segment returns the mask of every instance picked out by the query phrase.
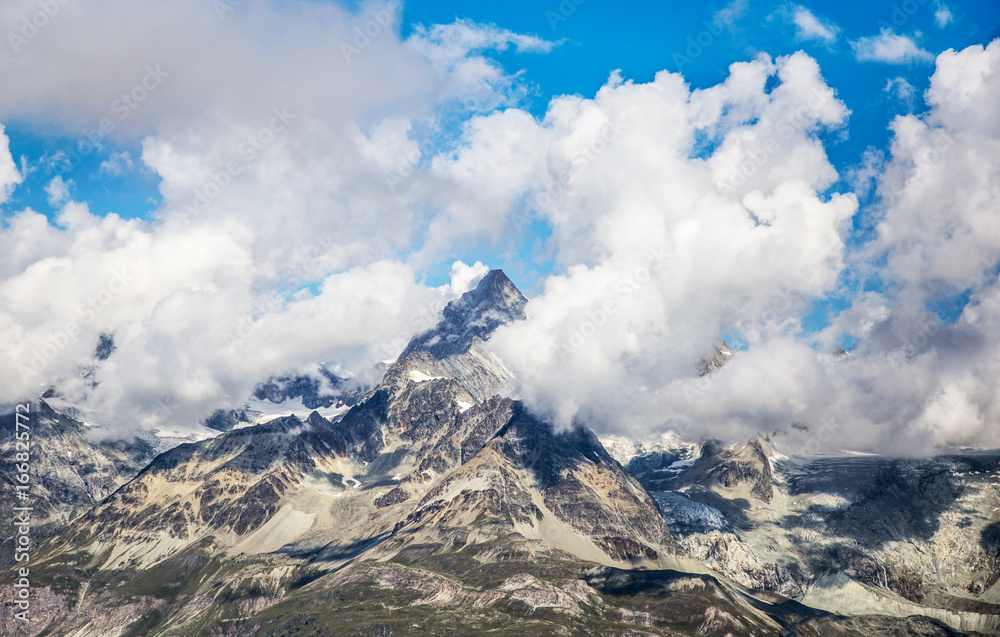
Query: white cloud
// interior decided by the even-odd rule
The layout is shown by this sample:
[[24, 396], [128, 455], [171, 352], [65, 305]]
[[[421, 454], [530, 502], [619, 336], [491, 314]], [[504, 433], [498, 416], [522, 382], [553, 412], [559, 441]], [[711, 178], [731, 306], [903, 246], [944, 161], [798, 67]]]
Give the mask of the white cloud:
[[[238, 401], [249, 395], [255, 383], [270, 375], [318, 361], [334, 360], [348, 370], [363, 371], [370, 362], [395, 357], [414, 329], [412, 318], [421, 310], [441, 305], [440, 293], [416, 283], [412, 269], [398, 262], [382, 261], [333, 275], [323, 281], [320, 295], [288, 300], [255, 294], [244, 285], [178, 287], [151, 307], [142, 332], [125, 328], [116, 333], [117, 352], [96, 373], [100, 384], [90, 397], [91, 403], [114, 405], [119, 414], [123, 408], [141, 414], [146, 427], [160, 426], [165, 423], [192, 422], [220, 405], [220, 397]], [[170, 398], [165, 410], [149, 409], [160, 396]], [[215, 280], [223, 272], [202, 272]], [[120, 378], [134, 378], [139, 380], [121, 385]]]
[[917, 93], [917, 89], [902, 76], [888, 79], [883, 91], [895, 99], [906, 104], [909, 110], [913, 110]]
[[[162, 202], [150, 222], [92, 215], [85, 203], [66, 201], [54, 222], [28, 209], [7, 214], [0, 235], [0, 402], [35, 394], [53, 381], [107, 414], [125, 414], [145, 426], [180, 426], [242, 399], [261, 377], [327, 359], [355, 372], [399, 353], [411, 334], [431, 326], [444, 302], [471, 286], [487, 266], [454, 263], [450, 283], [435, 289], [418, 283], [428, 263], [453, 262], [455, 247], [487, 243], [524, 245], [523, 224], [549, 225], [553, 232], [538, 249], [556, 261], [557, 272], [528, 306], [529, 320], [500, 331], [493, 344], [521, 379], [520, 396], [563, 423], [578, 417], [599, 428], [642, 432], [673, 427], [690, 435], [736, 436], [805, 422], [818, 445], [910, 451], [991, 439], [1000, 373], [987, 345], [1000, 328], [1000, 290], [990, 269], [1000, 258], [996, 209], [1000, 43], [941, 54], [926, 97], [929, 113], [895, 119], [891, 149], [871, 155], [856, 177], [877, 182], [881, 200], [876, 239], [859, 254], [846, 252], [845, 238], [857, 198], [831, 190], [839, 179], [820, 139], [844, 126], [850, 111], [825, 82], [815, 61], [802, 53], [734, 64], [723, 83], [693, 91], [680, 75], [661, 72], [647, 84], [625, 81], [616, 72], [594, 97], [563, 96], [552, 101], [541, 120], [518, 107], [519, 81], [488, 57], [496, 49], [544, 52], [553, 44], [470, 22], [427, 28], [402, 42], [392, 17], [363, 47], [353, 39], [380, 7], [352, 11], [321, 3], [243, 3], [221, 22], [209, 6], [189, 0], [148, 8], [111, 0], [108, 9], [73, 3], [12, 61], [0, 56], [0, 75], [13, 80], [0, 97], [0, 118], [14, 116], [74, 133], [112, 118], [109, 147], [141, 139], [143, 167], [159, 177]], [[885, 281], [885, 293], [866, 292], [810, 343], [796, 336], [810, 301], [836, 291], [847, 266]], [[722, 334], [736, 334], [747, 347], [710, 380], [695, 377], [696, 363]], [[910, 39], [887, 32], [855, 47], [887, 62], [927, 59]], [[158, 64], [168, 73], [122, 120], [108, 105]], [[953, 326], [926, 312], [926, 303], [968, 287], [974, 300]], [[116, 352], [95, 370], [96, 390], [79, 381], [78, 368], [92, 363], [98, 333], [114, 333]], [[0, 135], [0, 191], [5, 199], [21, 177]], [[0, 26], [15, 24], [31, 1], [0, 4]], [[845, 333], [859, 341], [850, 358], [826, 355]], [[349, 42], [359, 50], [346, 60], [340, 45]]]
[[736, 30], [738, 21], [744, 17], [749, 7], [749, 0], [732, 0], [722, 8], [713, 13], [713, 26], [722, 26], [732, 33]]
[[483, 25], [467, 20], [460, 19], [448, 24], [436, 24], [429, 27], [418, 25], [414, 28], [413, 45], [422, 51], [430, 59], [443, 64], [452, 65], [469, 57], [470, 53], [493, 49], [501, 51], [513, 46], [518, 53], [527, 52], [535, 52], [544, 53], [550, 51], [557, 43], [545, 40], [537, 36], [517, 33], [491, 25]]
[[0, 205], [6, 202], [14, 188], [23, 181], [23, 175], [19, 172], [16, 164], [11, 154], [9, 146], [9, 139], [5, 133], [5, 127], [0, 123]]
[[450, 291], [456, 297], [460, 296], [474, 287], [489, 271], [489, 267], [479, 261], [470, 266], [461, 261], [456, 261], [452, 266], [451, 270]]
[[[901, 414], [884, 416], [900, 447], [924, 451], [932, 446], [995, 445], [1000, 441], [992, 424], [1000, 417], [1000, 409], [993, 398], [1000, 383], [1000, 369], [988, 345], [1000, 323], [1000, 289], [995, 272], [1000, 256], [1000, 222], [996, 215], [1000, 202], [994, 186], [1000, 179], [1000, 121], [994, 106], [1000, 97], [1000, 39], [985, 47], [973, 46], [961, 51], [947, 51], [940, 56], [926, 96], [930, 110], [925, 116], [902, 115], [894, 120], [891, 154], [878, 186], [885, 210], [877, 226], [877, 237], [864, 256], [871, 259], [867, 275], [883, 278], [887, 292], [867, 300], [872, 312], [849, 314], [829, 331], [846, 330], [859, 338], [859, 347], [842, 381], [845, 395], [861, 409], [866, 393], [873, 391], [861, 379], [882, 376], [877, 394], [884, 402], [898, 406]], [[928, 304], [963, 294], [971, 294], [970, 302], [956, 322], [945, 322], [927, 310]], [[906, 387], [901, 379], [914, 379], [916, 390]]]
[[827, 44], [833, 44], [837, 39], [837, 35], [839, 28], [834, 24], [828, 21], [819, 19], [810, 11], [804, 7], [798, 6], [793, 8], [792, 19], [796, 27], [796, 37], [802, 40], [819, 40]]
[[938, 2], [936, 6], [934, 15], [935, 23], [939, 28], [943, 28], [949, 24], [954, 22], [955, 18], [950, 8], [946, 4]]
[[448, 82], [438, 88], [439, 97], [465, 98], [477, 109], [484, 112], [512, 103], [519, 95], [515, 84], [499, 64], [482, 54], [491, 51], [505, 51], [513, 46], [517, 53], [546, 53], [559, 44], [535, 36], [517, 33], [491, 25], [484, 25], [468, 20], [458, 19], [451, 24], [416, 25], [406, 44], [440, 71], [447, 73]]
[[860, 38], [851, 43], [856, 59], [860, 61], [875, 61], [894, 64], [901, 64], [932, 61], [934, 55], [919, 47], [910, 36], [896, 34], [890, 28], [884, 28], [878, 35]]
[[[1000, 123], [993, 107], [1000, 95], [1000, 41], [941, 54], [926, 97], [929, 110], [924, 116], [902, 115], [893, 122], [893, 140], [886, 160], [871, 155], [862, 173], [877, 174], [882, 213], [877, 222], [877, 238], [860, 253], [846, 255], [859, 276], [880, 279], [885, 292], [864, 292], [816, 340], [828, 352], [845, 332], [857, 340], [851, 356], [839, 359], [810, 351], [800, 340], [770, 339], [737, 354], [719, 376], [702, 385], [681, 384], [675, 395], [686, 397], [692, 407], [678, 410], [692, 421], [732, 422], [734, 428], [769, 415], [776, 426], [796, 419], [810, 428], [797, 442], [810, 448], [849, 446], [900, 453], [919, 453], [965, 445], [995, 447], [1000, 441], [995, 425], [1000, 416], [995, 389], [1000, 386], [1000, 368], [990, 346], [1000, 325], [1000, 282], [995, 275], [1000, 262], [1000, 228], [996, 213], [1000, 204], [994, 185], [1000, 180]], [[965, 293], [971, 299], [956, 321], [944, 321], [927, 307]]]
[[[325, 277], [318, 296], [288, 297], [277, 292], [256, 290], [249, 231], [232, 222], [185, 226], [169, 224], [154, 229], [135, 220], [93, 216], [80, 204], [68, 203], [58, 219], [61, 229], [27, 210], [14, 216], [0, 238], [0, 248], [10, 257], [0, 263], [0, 342], [5, 343], [0, 401], [12, 401], [40, 391], [56, 380], [69, 396], [104, 414], [111, 425], [156, 427], [168, 424], [183, 428], [219, 407], [240, 403], [258, 380], [294, 367], [334, 358], [348, 369], [362, 370], [369, 362], [394, 356], [414, 329], [411, 318], [426, 308], [438, 308], [451, 297], [417, 283], [412, 268], [399, 262], [379, 261]], [[117, 351], [83, 382], [75, 370], [94, 363], [93, 354], [100, 333], [113, 333]]]
[[[17, 53], [0, 57], [0, 74], [8, 81], [0, 97], [0, 122], [14, 116], [47, 125], [55, 131], [77, 135], [82, 129], [94, 134], [98, 142], [139, 139], [148, 134], [166, 135], [207, 133], [192, 125], [218, 126], [229, 120], [238, 125], [253, 125], [273, 108], [285, 107], [294, 112], [319, 116], [329, 121], [342, 121], [396, 96], [428, 97], [436, 79], [429, 66], [400, 41], [396, 14], [384, 3], [365, 3], [353, 12], [338, 4], [302, 1], [243, 3], [220, 20], [212, 3], [182, 0], [161, 6], [118, 0], [109, 0], [100, 11], [86, 4], [63, 6], [39, 35], [27, 41]], [[39, 10], [35, 0], [11, 0], [0, 5], [0, 27], [4, 33], [20, 31], [22, 18]], [[375, 20], [376, 33], [348, 63], [340, 47], [357, 39], [383, 9], [388, 17], [385, 26]]]
[[960, 52], [948, 51], [941, 55], [926, 96], [932, 111], [925, 117], [899, 116], [893, 123], [892, 163], [886, 170], [880, 192], [890, 204], [880, 226], [878, 247], [890, 255], [888, 272], [912, 291], [920, 288], [919, 298], [926, 298], [937, 283], [960, 286], [974, 278], [985, 260], [992, 263], [1000, 248], [1000, 227], [990, 184], [1000, 176], [1000, 157], [995, 146], [1000, 134], [1000, 117], [993, 106], [1000, 97], [1000, 40], [986, 47], [970, 47]]
[[949, 130], [968, 132], [978, 137], [995, 138], [1000, 135], [1000, 113], [994, 106], [1000, 95], [997, 78], [1000, 71], [1000, 43], [996, 39], [986, 47], [975, 45], [960, 51], [947, 50], [938, 57], [936, 70], [926, 95], [928, 103], [933, 107], [933, 122], [942, 124]]
[[[635, 121], [567, 180], [544, 215], [554, 225], [554, 248], [565, 267], [528, 306], [529, 321], [501, 330], [491, 342], [521, 379], [520, 394], [539, 410], [566, 424], [575, 418], [601, 428], [630, 433], [672, 429], [691, 436], [743, 437], [765, 429], [783, 431], [787, 446], [808, 452], [845, 447], [906, 454], [964, 445], [997, 445], [999, 366], [988, 345], [1000, 326], [1000, 247], [995, 184], [1000, 182], [1000, 122], [993, 106], [1000, 97], [1000, 40], [989, 45], [941, 55], [927, 94], [928, 114], [897, 117], [887, 161], [873, 156], [866, 171], [876, 177], [884, 211], [874, 242], [859, 254], [845, 253], [842, 225], [857, 205], [850, 197], [821, 197], [814, 194], [831, 182], [811, 141], [811, 131], [838, 125], [847, 112], [837, 100], [819, 100], [788, 142], [768, 155], [748, 141], [773, 139], [785, 112], [795, 111], [794, 99], [824, 91], [806, 56], [734, 66], [725, 84], [693, 93], [664, 73], [652, 84], [606, 86], [595, 99], [553, 105], [539, 134], [550, 134], [549, 174], [558, 175], [598, 129], [584, 126], [586, 112], [613, 119], [627, 103]], [[863, 276], [883, 279], [886, 293], [865, 292], [816, 337], [816, 345], [794, 336], [809, 300], [834, 289], [847, 260]], [[733, 334], [746, 344], [716, 376], [697, 378], [694, 366], [719, 334]], [[743, 190], [729, 192], [716, 161], [739, 167], [741, 157], [769, 157], [752, 171]], [[971, 290], [972, 301], [953, 325], [926, 310], [927, 303]], [[690, 159], [690, 147], [700, 126], [714, 131], [722, 140], [704, 161]], [[851, 357], [838, 358], [829, 354], [845, 333], [857, 341]], [[811, 167], [801, 174], [792, 158], [813, 157]], [[775, 72], [781, 81], [769, 95], [762, 89]], [[740, 141], [744, 153], [728, 154], [726, 145]], [[556, 115], [578, 114], [563, 124]], [[629, 189], [611, 187], [626, 180]]]
[[[694, 375], [698, 360], [722, 333], [737, 329], [756, 341], [778, 333], [801, 312], [802, 300], [830, 291], [842, 268], [844, 224], [857, 207], [853, 195], [818, 196], [837, 178], [815, 134], [841, 126], [849, 112], [823, 81], [815, 61], [802, 53], [772, 61], [765, 56], [733, 67], [725, 84], [691, 92], [679, 76], [661, 72], [650, 84], [610, 81], [593, 100], [565, 97], [553, 102], [545, 118], [528, 136], [544, 140], [546, 170], [535, 172], [552, 181], [533, 185], [535, 202], [553, 202], [538, 209], [553, 228], [552, 248], [566, 271], [547, 280], [543, 294], [528, 303], [528, 321], [502, 329], [491, 342], [520, 379], [519, 392], [533, 405], [565, 425], [576, 418], [598, 427], [638, 430], [673, 427], [695, 436], [708, 430], [730, 434], [735, 428], [725, 420], [693, 419], [685, 403], [675, 404], [672, 386]], [[697, 157], [696, 141], [702, 133], [713, 137], [717, 148], [706, 158]], [[759, 419], [742, 423], [751, 429], [762, 424]]]
[[45, 189], [48, 204], [54, 208], [58, 208], [70, 198], [70, 189], [73, 184], [73, 180], [65, 180], [60, 176], [57, 175], [46, 185]]
[[[452, 30], [434, 28], [403, 42], [393, 17], [379, 5], [365, 5], [355, 13], [321, 2], [242, 4], [219, 20], [210, 4], [185, 0], [151, 9], [120, 0], [105, 6], [66, 5], [42, 37], [29, 41], [15, 59], [0, 56], [0, 74], [12, 88], [0, 93], [0, 117], [16, 116], [49, 132], [77, 134], [111, 120], [101, 141], [116, 151], [101, 168], [108, 174], [138, 161], [118, 149], [122, 140], [141, 139], [143, 165], [160, 179], [162, 202], [150, 222], [92, 215], [85, 204], [66, 202], [54, 223], [28, 209], [8, 215], [0, 232], [0, 320], [0, 402], [22, 399], [54, 383], [105, 414], [131, 414], [147, 427], [169, 422], [180, 429], [216, 408], [236, 405], [261, 378], [319, 360], [335, 360], [349, 372], [397, 355], [413, 332], [428, 328], [444, 303], [480, 275], [484, 265], [456, 266], [452, 284], [435, 289], [416, 283], [416, 265], [403, 260], [419, 251], [424, 264], [452, 256], [447, 237], [472, 236], [503, 225], [504, 210], [482, 205], [437, 226], [430, 222], [459, 192], [479, 205], [469, 182], [430, 171], [411, 151], [448, 155], [448, 147], [433, 141], [446, 107], [460, 120], [482, 107], [464, 105], [474, 96], [485, 104], [510, 103], [519, 83], [483, 55], [486, 49], [548, 50], [549, 45], [531, 37], [465, 23]], [[114, 333], [117, 351], [94, 372], [98, 385], [93, 391], [79, 382], [78, 367], [92, 364], [98, 333]], [[377, 15], [390, 18], [347, 61], [341, 49]], [[0, 25], [16, 25], [30, 1], [0, 4]], [[21, 180], [12, 163], [5, 174], [0, 152], [0, 185], [5, 189]], [[47, 156], [52, 167], [72, 161], [73, 146]], [[62, 203], [69, 183], [50, 181], [50, 193]], [[468, 53], [443, 65], [447, 48]], [[314, 297], [302, 284], [318, 282], [321, 292]]]
[[134, 165], [131, 155], [129, 151], [123, 151], [121, 152], [112, 152], [109, 158], [101, 163], [99, 169], [99, 173], [120, 177], [131, 171]]

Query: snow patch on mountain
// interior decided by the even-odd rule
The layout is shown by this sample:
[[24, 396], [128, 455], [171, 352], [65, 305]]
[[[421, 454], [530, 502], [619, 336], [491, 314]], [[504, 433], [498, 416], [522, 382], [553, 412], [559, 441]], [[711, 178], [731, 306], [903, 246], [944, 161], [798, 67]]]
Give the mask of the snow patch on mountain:
[[351, 409], [346, 405], [333, 406], [325, 408], [312, 409], [304, 405], [301, 397], [297, 397], [277, 404], [268, 400], [250, 399], [245, 405], [248, 417], [248, 422], [238, 424], [233, 428], [238, 429], [253, 426], [283, 417], [294, 416], [304, 421], [314, 411], [328, 420], [335, 420]]
[[675, 461], [665, 468], [657, 469], [654, 471], [677, 474], [685, 470], [696, 462], [697, 459], [689, 458]]
[[698, 454], [698, 445], [683, 441], [675, 432], [667, 431], [658, 436], [639, 439], [620, 435], [609, 435], [598, 438], [601, 443], [611, 456], [623, 466], [627, 466], [633, 459], [647, 454], [658, 453], [675, 453], [681, 458], [695, 458]]
[[716, 530], [728, 530], [730, 526], [724, 515], [718, 509], [690, 499], [687, 495], [679, 492], [653, 492], [651, 494], [659, 507], [668, 526], [672, 533], [682, 536], [692, 533], [706, 533]]
[[152, 433], [156, 438], [177, 440], [183, 442], [198, 442], [213, 438], [221, 432], [199, 431], [167, 430], [157, 430]]
[[408, 374], [408, 378], [412, 381], [418, 383], [441, 379], [445, 379], [445, 376], [431, 376], [421, 371], [417, 370], [410, 370]]

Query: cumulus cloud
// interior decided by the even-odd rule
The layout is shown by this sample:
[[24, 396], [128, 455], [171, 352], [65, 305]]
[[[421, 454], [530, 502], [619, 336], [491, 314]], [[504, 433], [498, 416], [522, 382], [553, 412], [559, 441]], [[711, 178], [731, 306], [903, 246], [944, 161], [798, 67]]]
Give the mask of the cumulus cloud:
[[65, 181], [62, 177], [57, 175], [46, 185], [45, 190], [47, 197], [47, 201], [51, 207], [59, 207], [70, 198], [70, 188], [73, 184], [72, 180]]
[[[877, 186], [882, 208], [875, 240], [856, 256], [866, 262], [861, 271], [882, 280], [885, 292], [868, 292], [825, 331], [828, 345], [836, 334], [846, 331], [859, 341], [850, 358], [835, 365], [836, 374], [825, 377], [839, 403], [840, 420], [857, 425], [849, 430], [879, 448], [916, 452], [948, 446], [1000, 444], [995, 425], [1000, 414], [995, 399], [1000, 373], [990, 346], [998, 318], [1000, 251], [996, 212], [1000, 206], [993, 184], [1000, 178], [1000, 122], [991, 105], [1000, 97], [1000, 40], [988, 45], [941, 53], [926, 96], [928, 113], [897, 117], [892, 125], [893, 140]], [[883, 440], [878, 445], [870, 438], [877, 435]]]
[[894, 33], [891, 28], [884, 28], [878, 35], [859, 38], [851, 43], [857, 61], [872, 61], [896, 64], [904, 64], [918, 62], [928, 62], [933, 60], [933, 55], [917, 45], [911, 37]]
[[112, 152], [108, 159], [102, 162], [99, 167], [99, 173], [119, 177], [124, 175], [132, 170], [134, 164], [130, 152], [126, 151], [120, 152]]
[[[117, 351], [96, 371], [97, 388], [89, 391], [92, 403], [115, 405], [117, 410], [132, 409], [141, 416], [141, 426], [153, 428], [203, 417], [227, 398], [235, 405], [248, 396], [255, 383], [279, 370], [297, 369], [318, 361], [334, 360], [346, 370], [362, 370], [373, 361], [398, 355], [398, 343], [412, 335], [412, 318], [422, 308], [441, 304], [441, 294], [416, 282], [412, 269], [399, 262], [381, 261], [326, 277], [318, 295], [289, 300], [260, 296], [243, 286], [229, 285], [222, 293], [187, 286], [170, 291], [150, 309], [144, 330], [134, 334], [128, 325], [115, 326], [118, 350], [141, 350], [145, 356], [122, 356]], [[135, 376], [139, 381], [126, 385], [104, 381]], [[219, 277], [222, 272], [207, 272], [203, 275]], [[164, 395], [164, 386], [173, 390]], [[234, 315], [234, 307], [243, 311]]]
[[450, 291], [453, 296], [457, 297], [474, 288], [477, 283], [489, 272], [489, 267], [478, 260], [472, 266], [468, 265], [461, 261], [456, 261], [451, 268], [450, 276]]
[[935, 23], [939, 28], [943, 28], [949, 24], [954, 22], [955, 18], [950, 8], [946, 4], [938, 2], [935, 7], [935, 11], [934, 15]]
[[[30, 210], [14, 215], [0, 239], [0, 247], [14, 258], [2, 262], [0, 334], [11, 367], [5, 369], [3, 401], [12, 401], [42, 390], [55, 381], [68, 398], [104, 413], [109, 425], [189, 426], [218, 407], [239, 404], [262, 378], [310, 363], [334, 359], [348, 369], [361, 370], [372, 361], [392, 357], [415, 329], [411, 318], [427, 307], [439, 309], [454, 294], [418, 284], [412, 268], [400, 262], [383, 260], [324, 277], [318, 294], [289, 295], [254, 288], [252, 257], [245, 230], [231, 223], [152, 229], [135, 220], [93, 216], [82, 204], [68, 203], [58, 218], [60, 229]], [[117, 350], [106, 360], [95, 366], [94, 349], [101, 333], [113, 334]], [[84, 379], [76, 371], [89, 371]]]
[[[511, 46], [526, 52], [548, 50], [539, 39], [465, 22], [450, 30], [430, 27], [405, 41], [398, 35], [396, 5], [364, 4], [353, 12], [331, 4], [259, 2], [237, 6], [220, 17], [208, 4], [184, 1], [152, 9], [116, 0], [104, 6], [65, 4], [41, 34], [24, 42], [15, 55], [0, 55], [0, 73], [12, 87], [0, 96], [0, 119], [11, 117], [49, 133], [84, 134], [83, 143], [112, 150], [101, 170], [111, 175], [137, 161], [119, 147], [126, 140], [140, 140], [142, 168], [158, 176], [162, 202], [147, 221], [92, 214], [85, 203], [67, 202], [69, 181], [50, 181], [48, 193], [62, 208], [52, 221], [30, 210], [6, 211], [0, 234], [0, 343], [4, 343], [0, 403], [24, 399], [55, 383], [74, 400], [122, 426], [184, 428], [219, 407], [238, 405], [258, 380], [310, 362], [335, 361], [348, 373], [397, 355], [413, 333], [430, 327], [442, 305], [480, 277], [485, 265], [456, 266], [451, 284], [433, 289], [419, 283], [415, 264], [406, 260], [424, 242], [440, 249], [421, 251], [423, 263], [447, 258], [452, 246], [441, 237], [460, 236], [496, 226], [480, 208], [439, 227], [429, 223], [442, 204], [474, 189], [427, 170], [420, 155], [447, 154], [447, 145], [420, 135], [444, 127], [439, 114], [449, 108], [459, 119], [484, 107], [466, 104], [473, 95], [484, 104], [509, 103], [519, 81], [481, 53]], [[4, 197], [21, 179], [1, 135], [0, 188]], [[0, 23], [13, 29], [38, 5], [15, 1], [0, 6]], [[117, 350], [106, 361], [93, 361], [99, 334], [113, 334]], [[37, 160], [57, 167], [70, 161], [75, 145]], [[465, 51], [465, 59], [448, 62], [448, 50]], [[357, 48], [346, 57], [341, 44]]]
[[831, 44], [836, 41], [839, 28], [831, 22], [817, 18], [810, 10], [801, 6], [797, 6], [792, 9], [792, 20], [796, 27], [796, 37], [802, 40], [818, 40], [826, 44]]
[[6, 202], [14, 188], [23, 181], [23, 176], [19, 170], [11, 154], [9, 146], [9, 139], [5, 133], [5, 127], [0, 123], [0, 205]]
[[[407, 208], [413, 181], [391, 192], [389, 179], [410, 157], [395, 154], [412, 121], [432, 120], [447, 86], [449, 99], [461, 99], [478, 86], [414, 52], [413, 44], [400, 39], [394, 6], [366, 3], [353, 12], [331, 3], [246, 2], [219, 17], [211, 4], [184, 0], [154, 9], [119, 0], [101, 6], [66, 4], [39, 35], [27, 41], [16, 55], [0, 56], [0, 73], [12, 88], [0, 94], [0, 120], [14, 116], [52, 132], [81, 133], [109, 147], [128, 139], [141, 143], [144, 168], [159, 176], [162, 202], [154, 214], [158, 224], [201, 224], [236, 219], [246, 227], [256, 273], [274, 284], [282, 278], [314, 279], [382, 258], [395, 258], [426, 223], [423, 215]], [[16, 31], [22, 16], [38, 9], [33, 2], [10, 2], [0, 7], [0, 23]], [[407, 123], [393, 135], [365, 139], [390, 116]], [[357, 153], [362, 146], [389, 145], [381, 153], [393, 169]], [[372, 34], [348, 61], [340, 44], [355, 46], [358, 31]], [[104, 168], [107, 173], [127, 168], [129, 158], [119, 153]], [[506, 91], [511, 85], [497, 66], [490, 66], [490, 77]], [[75, 147], [47, 158], [57, 166], [68, 161]]]
[[[755, 342], [793, 327], [804, 301], [832, 289], [842, 268], [844, 225], [858, 206], [853, 194], [822, 195], [837, 177], [816, 135], [842, 126], [849, 112], [823, 80], [815, 61], [801, 53], [775, 60], [762, 56], [750, 63], [734, 64], [724, 84], [692, 92], [679, 76], [661, 72], [650, 84], [621, 83], [614, 77], [593, 99], [565, 98], [555, 101], [531, 137], [545, 138], [546, 182], [535, 186], [534, 203], [553, 228], [554, 249], [566, 272], [547, 279], [543, 293], [528, 303], [528, 321], [502, 329], [491, 341], [521, 380], [520, 391], [534, 405], [564, 425], [578, 419], [600, 427], [643, 430], [654, 423], [694, 433], [682, 420], [657, 418], [671, 407], [666, 389], [678, 379], [689, 378], [720, 334], [739, 329]], [[711, 152], [701, 149], [704, 137], [711, 139]]]
[[[941, 54], [927, 94], [928, 113], [896, 117], [887, 157], [872, 155], [864, 174], [876, 181], [880, 211], [875, 239], [854, 252], [843, 245], [844, 223], [857, 209], [853, 196], [826, 192], [835, 177], [813, 135], [842, 123], [848, 112], [839, 101], [817, 99], [783, 144], [763, 154], [785, 117], [811, 95], [823, 95], [826, 87], [810, 59], [801, 55], [734, 66], [727, 81], [717, 87], [691, 92], [664, 73], [648, 86], [609, 84], [593, 99], [553, 106], [546, 118], [554, 138], [547, 146], [589, 158], [573, 172], [552, 153], [550, 175], [565, 177], [545, 186], [546, 215], [566, 270], [546, 282], [544, 292], [528, 304], [528, 321], [502, 329], [491, 342], [521, 379], [520, 394], [535, 408], [563, 424], [579, 420], [608, 431], [627, 433], [673, 430], [689, 436], [747, 437], [759, 431], [779, 431], [792, 449], [812, 451], [847, 448], [909, 454], [956, 446], [998, 444], [996, 391], [1000, 384], [1000, 368], [988, 346], [1000, 320], [1000, 229], [996, 225], [1000, 122], [993, 108], [1000, 88], [1000, 41]], [[810, 301], [835, 290], [849, 267], [859, 276], [881, 280], [882, 292], [864, 291], [821, 332], [803, 339], [800, 321]], [[612, 121], [619, 115], [614, 97], [623, 96], [641, 126], [582, 154], [600, 127], [583, 125], [588, 110]], [[696, 364], [720, 334], [744, 343], [722, 370], [707, 378], [697, 377]], [[847, 357], [831, 353], [846, 334], [857, 343]], [[558, 106], [577, 116], [564, 130], [555, 124]], [[957, 303], [958, 319], [929, 309]], [[735, 171], [747, 181], [737, 190], [734, 181], [718, 178]], [[718, 137], [704, 151], [702, 127]], [[791, 158], [811, 158], [807, 173]], [[762, 159], [742, 170], [742, 158]], [[767, 77], [780, 80], [769, 93]], [[743, 152], [728, 152], [737, 141]]]

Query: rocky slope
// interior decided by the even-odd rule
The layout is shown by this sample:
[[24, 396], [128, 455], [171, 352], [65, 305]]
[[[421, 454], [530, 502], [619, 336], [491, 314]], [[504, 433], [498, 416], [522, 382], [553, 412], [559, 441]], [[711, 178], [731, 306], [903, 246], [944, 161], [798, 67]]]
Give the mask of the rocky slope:
[[[793, 459], [775, 452], [769, 437], [729, 446], [711, 442], [701, 445], [696, 456], [680, 458], [661, 452], [644, 453], [628, 459], [627, 465], [653, 494], [678, 541], [698, 560], [749, 587], [781, 593], [811, 606], [847, 615], [928, 616], [961, 631], [1000, 634], [998, 529], [1000, 525], [1000, 453], [969, 452], [924, 459], [892, 459], [865, 455]], [[682, 455], [691, 451], [682, 447], [674, 451]]]
[[[152, 445], [141, 439], [125, 440], [95, 437], [86, 423], [54, 410], [44, 398], [30, 402], [26, 431], [31, 435], [28, 444], [30, 482], [27, 492], [32, 512], [32, 536], [37, 541], [54, 533], [72, 518], [89, 509], [134, 477], [156, 455]], [[11, 412], [0, 416], [0, 429], [9, 433], [0, 447], [0, 469], [7, 478], [0, 482], [0, 495], [5, 503], [15, 501], [13, 479], [17, 457], [14, 440], [15, 416]], [[13, 561], [12, 536], [5, 533], [0, 540], [0, 563], [7, 569]]]

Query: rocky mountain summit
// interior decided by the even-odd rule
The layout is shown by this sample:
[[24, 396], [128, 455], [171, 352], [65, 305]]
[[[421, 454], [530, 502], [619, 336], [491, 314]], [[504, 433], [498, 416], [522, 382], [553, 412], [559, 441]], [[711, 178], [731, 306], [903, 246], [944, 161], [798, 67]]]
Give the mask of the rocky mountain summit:
[[[339, 378], [288, 375], [261, 383], [256, 401], [294, 410], [274, 417], [242, 420], [210, 439], [178, 445], [144, 464], [137, 449], [95, 447], [93, 466], [119, 466], [119, 480], [56, 521], [31, 558], [35, 601], [30, 625], [14, 620], [11, 605], [0, 607], [2, 634], [97, 636], [306, 635], [814, 635], [995, 634], [1000, 533], [992, 531], [997, 492], [986, 483], [995, 468], [986, 457], [943, 465], [883, 464], [844, 482], [830, 461], [801, 462], [781, 456], [765, 437], [733, 446], [715, 442], [600, 440], [584, 427], [558, 431], [523, 404], [504, 395], [513, 375], [487, 345], [496, 327], [523, 318], [526, 299], [503, 273], [495, 270], [444, 309], [439, 325], [415, 337], [374, 387], [345, 387]], [[734, 353], [720, 345], [705, 369], [715, 374]], [[68, 431], [83, 425], [50, 409], [44, 416]], [[887, 511], [878, 525], [860, 521]], [[53, 511], [65, 494], [51, 493]], [[985, 478], [964, 478], [975, 467]], [[47, 472], [63, 475], [56, 460]]]
[[442, 319], [438, 325], [425, 333], [415, 336], [399, 358], [405, 358], [414, 351], [423, 350], [440, 360], [461, 354], [469, 349], [475, 339], [485, 341], [500, 325], [523, 319], [527, 300], [501, 270], [492, 270], [485, 275], [474, 290], [466, 293], [459, 299], [447, 305], [442, 312]]

